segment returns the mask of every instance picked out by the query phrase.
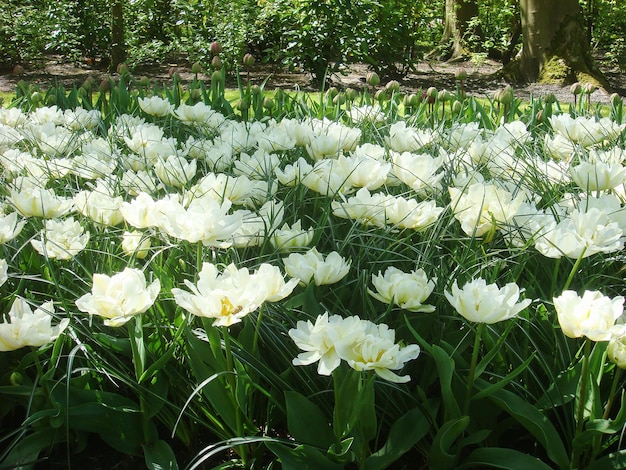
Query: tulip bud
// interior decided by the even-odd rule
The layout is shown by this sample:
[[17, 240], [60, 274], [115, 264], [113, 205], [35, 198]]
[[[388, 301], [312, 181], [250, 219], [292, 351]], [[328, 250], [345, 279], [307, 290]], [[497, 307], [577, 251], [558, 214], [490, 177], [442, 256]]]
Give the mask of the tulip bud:
[[333, 97], [333, 104], [336, 105], [340, 105], [344, 104], [346, 100], [345, 95], [344, 93], [340, 93]]
[[101, 93], [105, 93], [109, 91], [110, 91], [111, 85], [108, 79], [107, 78], [103, 78], [99, 86], [99, 89]]
[[598, 87], [590, 83], [586, 83], [584, 89], [584, 93], [589, 94], [589, 95], [595, 92], [598, 88]]
[[400, 88], [400, 84], [399, 82], [395, 80], [391, 80], [391, 81], [387, 83], [385, 87], [386, 91], [390, 92], [391, 93], [395, 93], [399, 92]]
[[500, 101], [503, 105], [507, 105], [512, 102], [514, 97], [512, 92], [507, 90], [503, 90], [503, 93], [501, 93], [499, 102]]
[[173, 66], [168, 69], [168, 76], [169, 78], [173, 78], [177, 71], [177, 68]]
[[326, 94], [328, 98], [333, 99], [339, 92], [337, 88], [335, 87], [331, 87], [327, 90]]
[[622, 99], [620, 95], [616, 93], [612, 93], [614, 94], [611, 94], [610, 99], [613, 106], [618, 106], [621, 102], [622, 104]]
[[191, 69], [192, 73], [197, 74], [201, 73], [202, 72], [202, 68], [199, 62], [195, 62], [192, 66]]
[[535, 116], [536, 121], [540, 123], [544, 121], [544, 110], [542, 109], [538, 111]]
[[377, 91], [374, 96], [376, 100], [381, 101], [385, 99], [386, 97], [386, 95], [385, 90], [380, 89], [380, 90]]
[[575, 82], [575, 83], [571, 85], [570, 90], [571, 93], [575, 95], [577, 95], [581, 93], [582, 88], [580, 83], [579, 82]]
[[616, 366], [622, 369], [626, 369], [626, 336], [622, 336], [612, 337], [609, 341], [607, 349], [607, 355], [611, 361], [615, 363]]
[[220, 70], [222, 68], [222, 64], [221, 60], [219, 56], [214, 56], [212, 59], [211, 63], [211, 67], [216, 70]]
[[141, 76], [139, 80], [139, 85], [142, 87], [146, 88], [150, 86], [150, 81], [148, 77], [144, 76]]
[[459, 69], [461, 70], [456, 71], [455, 75], [455, 79], [459, 81], [463, 81], [467, 79], [467, 72], [463, 69]]
[[201, 98], [202, 94], [200, 89], [196, 88], [195, 88], [190, 91], [190, 97], [195, 101], [199, 100]]
[[18, 64], [14, 66], [13, 70], [13, 74], [19, 77], [20, 77], [24, 74], [25, 70], [24, 67]]
[[52, 94], [51, 94], [47, 96], [45, 102], [46, 100], [46, 106], [52, 106], [56, 104], [56, 95]]
[[32, 93], [30, 99], [33, 104], [37, 104], [42, 101], [42, 96], [40, 92], [38, 92], [36, 91]]
[[369, 86], [376, 87], [376, 86], [380, 85], [380, 78], [376, 72], [369, 72], [366, 76], [366, 82]]
[[420, 102], [420, 98], [418, 95], [414, 94], [410, 94], [409, 96], [408, 94], [408, 102], [410, 106], [418, 106]]
[[220, 54], [223, 50], [223, 49], [221, 45], [218, 41], [213, 41], [210, 46], [210, 50], [211, 54], [216, 56], [216, 55]]
[[429, 87], [426, 91], [426, 96], [431, 99], [434, 100], [437, 98], [438, 94], [438, 90], [434, 87]]
[[273, 100], [271, 98], [267, 97], [266, 97], [263, 102], [263, 107], [268, 110], [272, 110], [275, 106], [275, 104]]
[[212, 73], [211, 78], [212, 81], [220, 81], [222, 78], [222, 74], [220, 70], [217, 70]]
[[117, 65], [117, 73], [121, 75], [125, 75], [129, 73], [129, 69], [126, 63], [121, 63]]
[[445, 102], [449, 100], [451, 97], [450, 93], [446, 90], [445, 89], [440, 91], [439, 91], [437, 96], [439, 101]]
[[255, 58], [250, 53], [246, 53], [243, 58], [243, 65], [247, 67], [252, 67], [255, 63]]
[[545, 103], [552, 104], [550, 103], [554, 103], [557, 101], [555, 96], [554, 93], [548, 93], [544, 98]]
[[354, 101], [357, 98], [358, 94], [356, 90], [352, 88], [347, 88], [345, 91], [346, 99], [350, 101]]
[[460, 101], [456, 100], [455, 100], [452, 105], [452, 112], [456, 114], [460, 113], [462, 109], [462, 105]]
[[23, 381], [23, 377], [21, 373], [17, 372], [12, 372], [9, 377], [9, 381], [11, 385], [16, 386], [22, 385]]
[[237, 106], [237, 108], [241, 111], [246, 111], [249, 109], [250, 105], [249, 100], [245, 97], [241, 99]]
[[85, 80], [82, 86], [86, 91], [91, 92], [95, 83], [95, 81], [93, 77], [92, 76], [88, 76]]

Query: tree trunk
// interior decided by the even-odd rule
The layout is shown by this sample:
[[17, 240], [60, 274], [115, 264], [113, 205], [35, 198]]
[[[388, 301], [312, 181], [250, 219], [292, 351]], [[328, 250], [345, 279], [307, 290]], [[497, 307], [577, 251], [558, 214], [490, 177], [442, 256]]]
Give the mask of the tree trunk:
[[504, 75], [516, 81], [523, 81], [553, 83], [564, 85], [576, 82], [590, 83], [608, 89], [608, 82], [596, 66], [591, 56], [589, 44], [584, 26], [578, 0], [520, 0], [520, 7], [522, 30], [522, 49], [518, 58], [503, 69]]
[[118, 65], [124, 62], [126, 58], [125, 35], [124, 29], [123, 6], [123, 0], [111, 0], [111, 56], [110, 71], [116, 71]]
[[469, 36], [474, 36], [481, 37], [481, 33], [477, 24], [472, 24], [472, 20], [479, 16], [478, 5], [476, 0], [445, 0], [445, 19], [443, 36], [438, 47], [427, 56], [431, 57], [435, 56], [441, 60], [460, 60], [468, 57], [471, 49], [468, 43]]

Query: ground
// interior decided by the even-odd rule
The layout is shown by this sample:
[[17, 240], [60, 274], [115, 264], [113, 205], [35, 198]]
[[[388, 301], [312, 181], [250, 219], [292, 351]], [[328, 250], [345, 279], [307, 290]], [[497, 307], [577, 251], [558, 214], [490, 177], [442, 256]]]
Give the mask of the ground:
[[[502, 67], [499, 63], [488, 60], [477, 62], [448, 63], [442, 62], [420, 62], [415, 66], [415, 70], [401, 81], [402, 90], [408, 93], [416, 92], [432, 86], [441, 89], [455, 90], [456, 84], [454, 77], [455, 72], [462, 68], [467, 72], [468, 76], [465, 86], [468, 94], [480, 97], [492, 96], [495, 91], [504, 87], [508, 84], [494, 73]], [[87, 77], [91, 76], [99, 83], [107, 73], [87, 65], [82, 66], [64, 62], [60, 57], [52, 56], [39, 66], [26, 66], [23, 76], [19, 77], [7, 70], [0, 77], [0, 92], [13, 92], [20, 78], [44, 88], [52, 84], [61, 82], [65, 86], [81, 85]], [[250, 73], [251, 81], [259, 84], [269, 77], [266, 88], [271, 89], [278, 87], [288, 90], [298, 88], [302, 90], [310, 90], [310, 74], [287, 72], [276, 67], [262, 64], [254, 66]], [[515, 96], [521, 99], [528, 99], [532, 97], [542, 97], [552, 92], [560, 102], [570, 102], [574, 99], [569, 86], [563, 87], [557, 85], [537, 84], [513, 85]], [[169, 74], [173, 69], [179, 73], [183, 81], [190, 80], [194, 77], [188, 66], [176, 63], [169, 63], [157, 66], [142, 66], [132, 71], [135, 77], [145, 76], [154, 81], [167, 84], [170, 80]], [[343, 88], [347, 87], [360, 88], [365, 87], [365, 77], [369, 70], [364, 64], [351, 64], [344, 73], [331, 76], [331, 84]], [[626, 98], [626, 72], [603, 65], [600, 57], [601, 68], [608, 78], [613, 91]], [[597, 90], [592, 96], [592, 102], [607, 103], [611, 94], [604, 90]], [[208, 81], [210, 76], [203, 72], [198, 78]], [[231, 79], [235, 73], [230, 73]]]

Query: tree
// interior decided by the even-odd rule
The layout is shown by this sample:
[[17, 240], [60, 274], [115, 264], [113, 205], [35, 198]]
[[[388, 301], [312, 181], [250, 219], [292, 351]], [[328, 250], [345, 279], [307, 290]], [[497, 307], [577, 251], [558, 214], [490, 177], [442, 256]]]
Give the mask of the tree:
[[437, 57], [441, 60], [460, 60], [467, 58], [472, 48], [468, 41], [471, 36], [478, 37], [482, 36], [479, 24], [477, 20], [479, 13], [478, 4], [476, 0], [445, 0], [445, 14], [444, 31], [439, 46], [429, 54], [429, 57]]
[[118, 65], [124, 62], [126, 58], [125, 36], [123, 8], [124, 6], [123, 0], [111, 0], [111, 57], [110, 70], [115, 71]]
[[520, 8], [522, 31], [522, 48], [518, 57], [503, 69], [504, 75], [516, 81], [523, 81], [568, 84], [578, 81], [593, 84], [608, 89], [608, 83], [592, 59], [588, 37], [583, 25], [581, 11], [578, 0], [520, 0]]

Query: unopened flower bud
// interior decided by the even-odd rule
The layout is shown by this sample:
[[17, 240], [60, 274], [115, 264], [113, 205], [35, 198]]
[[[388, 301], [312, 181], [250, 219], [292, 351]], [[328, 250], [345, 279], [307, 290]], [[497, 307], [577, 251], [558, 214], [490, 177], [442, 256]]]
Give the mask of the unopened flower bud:
[[554, 103], [557, 101], [555, 96], [554, 93], [548, 93], [544, 98], [545, 103], [552, 104], [550, 103]]
[[391, 80], [386, 84], [385, 89], [390, 93], [395, 93], [399, 92], [400, 88], [400, 84], [399, 82], [395, 80]]
[[457, 114], [461, 112], [462, 108], [462, 105], [460, 101], [456, 100], [455, 100], [452, 105], [452, 109], [453, 113]]
[[344, 104], [346, 100], [345, 95], [344, 93], [340, 93], [333, 97], [333, 104], [336, 105], [340, 105]]
[[504, 105], [508, 105], [512, 102], [514, 97], [512, 92], [504, 89], [503, 93], [501, 93], [499, 101]]
[[354, 101], [357, 98], [358, 94], [356, 90], [352, 88], [347, 88], [345, 91], [346, 99], [350, 101]]
[[249, 109], [250, 105], [249, 100], [245, 97], [241, 99], [237, 106], [237, 108], [241, 111], [246, 111]]
[[251, 93], [253, 96], [257, 96], [260, 95], [262, 90], [261, 89], [259, 85], [253, 85], [251, 88]]
[[455, 72], [455, 79], [459, 81], [463, 81], [467, 79], [467, 73], [464, 69], [460, 69]]
[[103, 78], [99, 86], [99, 89], [101, 93], [105, 93], [109, 91], [110, 91], [111, 85], [108, 79], [107, 78]]
[[139, 85], [142, 87], [146, 88], [150, 86], [150, 81], [148, 77], [144, 76], [141, 76], [139, 80]]
[[542, 109], [538, 111], [537, 112], [535, 116], [536, 121], [540, 123], [544, 121], [544, 110]]
[[33, 104], [37, 104], [42, 101], [42, 96], [40, 92], [36, 91], [32, 93], [30, 99]]
[[376, 87], [376, 86], [380, 85], [380, 78], [376, 72], [369, 72], [366, 76], [366, 82], [369, 86]]
[[434, 87], [429, 87], [426, 91], [426, 96], [429, 98], [433, 99], [433, 100], [437, 98], [438, 92], [438, 90]]
[[197, 74], [201, 73], [202, 72], [202, 68], [199, 62], [195, 62], [192, 66], [191, 69], [192, 73]]
[[246, 53], [243, 57], [243, 65], [247, 67], [252, 67], [255, 63], [255, 58], [250, 53]]
[[450, 93], [446, 90], [445, 89], [440, 91], [439, 91], [437, 96], [439, 101], [445, 102], [449, 100], [451, 97]]
[[173, 66], [168, 69], [168, 77], [172, 79], [177, 72], [177, 68]]
[[9, 381], [11, 385], [16, 386], [22, 385], [23, 381], [23, 377], [21, 373], [17, 372], [12, 372], [9, 377]]
[[220, 70], [215, 70], [211, 75], [211, 80], [214, 81], [220, 81], [222, 78], [222, 74]]
[[55, 94], [51, 94], [47, 96], [45, 102], [46, 100], [46, 106], [52, 106], [56, 104], [56, 96]]
[[25, 70], [24, 67], [18, 64], [14, 66], [13, 70], [13, 74], [19, 77], [20, 77], [24, 74]]
[[222, 45], [217, 41], [213, 41], [210, 46], [210, 50], [211, 54], [216, 55], [220, 54], [223, 50]]
[[273, 100], [271, 98], [267, 97], [263, 100], [263, 107], [268, 110], [272, 110], [275, 106], [275, 104]]
[[410, 94], [409, 96], [408, 94], [408, 102], [410, 106], [418, 106], [420, 102], [420, 98], [418, 95], [414, 94]]
[[581, 93], [582, 88], [580, 83], [579, 82], [575, 82], [575, 83], [571, 85], [570, 90], [571, 93], [575, 95], [577, 95]]
[[222, 67], [222, 63], [220, 57], [216, 55], [216, 56], [213, 57], [211, 61], [211, 67], [215, 70], [220, 70]]
[[381, 101], [385, 99], [386, 98], [386, 94], [385, 90], [381, 89], [377, 91], [374, 96], [376, 100]]
[[326, 94], [328, 98], [333, 99], [339, 92], [337, 88], [335, 87], [331, 87], [327, 90]]
[[621, 102], [622, 104], [622, 99], [620, 95], [616, 93], [612, 93], [610, 97], [610, 100], [613, 106], [618, 106]]
[[129, 69], [126, 63], [121, 63], [117, 65], [117, 73], [121, 75], [126, 75], [129, 73]]
[[190, 97], [194, 100], [199, 100], [202, 96], [201, 90], [197, 88], [195, 88], [190, 91]]
[[599, 88], [593, 84], [589, 83], [586, 83], [584, 87], [584, 93], [588, 94], [592, 94], [593, 93]]

